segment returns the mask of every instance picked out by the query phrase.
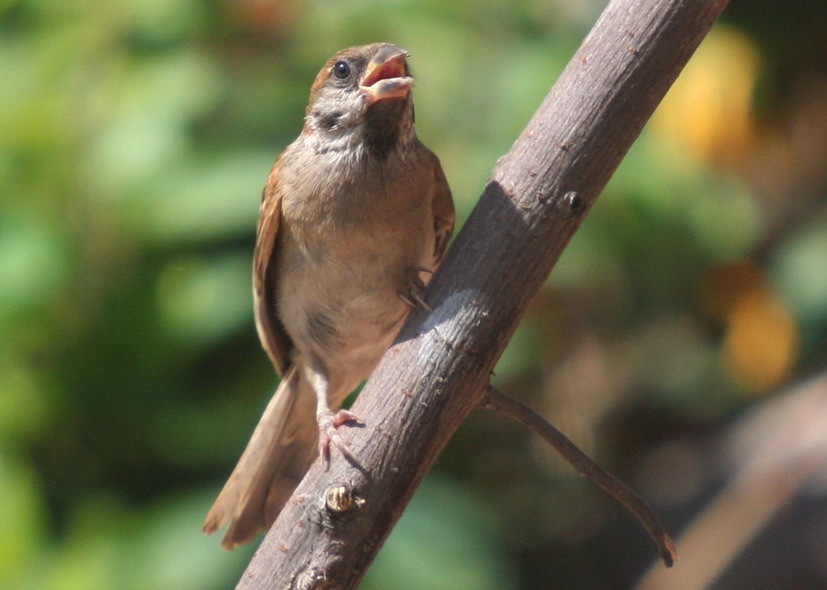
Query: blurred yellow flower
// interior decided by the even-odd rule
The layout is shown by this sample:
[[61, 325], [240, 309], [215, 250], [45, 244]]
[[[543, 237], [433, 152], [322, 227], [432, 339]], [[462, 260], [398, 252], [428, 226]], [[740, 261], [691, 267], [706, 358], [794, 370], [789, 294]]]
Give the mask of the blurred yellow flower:
[[714, 28], [689, 62], [651, 119], [651, 131], [661, 139], [674, 142], [696, 158], [729, 165], [738, 164], [755, 139], [752, 115], [752, 96], [761, 62], [757, 47], [749, 38], [739, 31], [721, 26]]
[[797, 355], [799, 335], [793, 314], [776, 294], [762, 267], [751, 261], [738, 261], [718, 266], [709, 273], [704, 285], [703, 302], [707, 315], [726, 324], [721, 358], [729, 375], [744, 389], [754, 392], [764, 392], [780, 384], [793, 367]]

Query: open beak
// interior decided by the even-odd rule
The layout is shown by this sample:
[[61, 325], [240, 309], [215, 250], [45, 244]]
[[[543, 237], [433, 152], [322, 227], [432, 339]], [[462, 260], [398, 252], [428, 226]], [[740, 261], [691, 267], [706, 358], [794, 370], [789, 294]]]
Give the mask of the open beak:
[[404, 97], [408, 95], [413, 79], [407, 75], [406, 66], [407, 51], [398, 47], [387, 46], [380, 49], [367, 66], [364, 76], [361, 81], [360, 87], [367, 95], [371, 104], [384, 100]]

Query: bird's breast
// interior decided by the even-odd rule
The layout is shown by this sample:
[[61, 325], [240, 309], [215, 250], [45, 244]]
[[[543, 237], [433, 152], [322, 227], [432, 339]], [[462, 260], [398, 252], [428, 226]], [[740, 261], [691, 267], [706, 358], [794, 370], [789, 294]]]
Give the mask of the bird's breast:
[[315, 163], [311, 182], [299, 183], [294, 191], [285, 185], [277, 251], [278, 277], [277, 294], [278, 314], [297, 349], [314, 350], [329, 359], [338, 357], [344, 362], [370, 364], [376, 361], [395, 336], [409, 308], [398, 294], [408, 288], [411, 270], [429, 265], [434, 240], [433, 223], [428, 187], [431, 177], [423, 167], [408, 166], [401, 160], [379, 167], [337, 162], [331, 156]]

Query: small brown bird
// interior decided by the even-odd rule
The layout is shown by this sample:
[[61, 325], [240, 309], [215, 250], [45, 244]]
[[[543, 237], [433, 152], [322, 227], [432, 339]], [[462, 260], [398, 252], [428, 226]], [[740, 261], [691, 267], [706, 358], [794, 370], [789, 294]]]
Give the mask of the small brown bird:
[[324, 65], [312, 86], [302, 134], [278, 157], [265, 186], [260, 209], [253, 269], [255, 318], [259, 337], [282, 379], [236, 467], [207, 516], [203, 529], [209, 534], [230, 523], [221, 545], [227, 550], [248, 542], [260, 531], [270, 526], [318, 453], [328, 459], [331, 444], [347, 456], [351, 453], [337, 428], [356, 416], [339, 408], [346, 396], [368, 377], [397, 334], [411, 307], [426, 306], [422, 291], [444, 255], [455, 222], [454, 208], [449, 188], [437, 157], [416, 138], [407, 51], [391, 44], [380, 43], [341, 50]]

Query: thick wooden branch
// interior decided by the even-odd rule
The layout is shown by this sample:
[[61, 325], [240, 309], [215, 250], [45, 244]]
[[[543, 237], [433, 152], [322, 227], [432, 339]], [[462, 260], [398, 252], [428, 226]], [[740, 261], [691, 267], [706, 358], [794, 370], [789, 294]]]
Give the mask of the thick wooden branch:
[[358, 469], [336, 454], [328, 470], [317, 460], [259, 548], [239, 584], [239, 589], [285, 588], [355, 588], [422, 479], [467, 414], [482, 401], [490, 373], [528, 305], [594, 201], [683, 66], [726, 5], [728, 0], [616, 0], [612, 1], [510, 151], [497, 164], [476, 209], [462, 229], [426, 294], [435, 311], [416, 310], [358, 398], [353, 411], [365, 420], [364, 427], [347, 429], [347, 438], [362, 463]]

